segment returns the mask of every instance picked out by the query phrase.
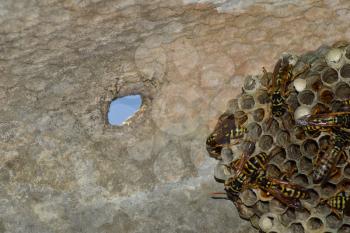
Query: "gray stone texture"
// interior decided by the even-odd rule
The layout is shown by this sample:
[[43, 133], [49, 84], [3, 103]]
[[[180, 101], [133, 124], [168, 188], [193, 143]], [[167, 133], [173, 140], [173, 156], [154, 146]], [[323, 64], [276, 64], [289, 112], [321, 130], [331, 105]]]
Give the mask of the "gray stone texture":
[[[0, 233], [56, 233], [67, 232], [108, 233], [141, 232], [226, 232], [256, 232], [249, 223], [241, 219], [230, 201], [210, 199], [210, 192], [223, 191], [223, 186], [213, 181], [213, 171], [216, 162], [209, 158], [205, 150], [205, 139], [214, 126], [217, 118], [226, 108], [228, 102], [240, 92], [244, 75], [261, 73], [262, 65], [270, 70], [282, 52], [302, 53], [339, 40], [349, 40], [350, 1], [282, 1], [278, 4], [268, 1], [214, 1], [62, 0], [1, 0], [0, 5], [0, 139]], [[143, 94], [143, 106], [133, 119], [123, 126], [109, 126], [106, 117], [110, 101], [119, 96], [137, 93]]]

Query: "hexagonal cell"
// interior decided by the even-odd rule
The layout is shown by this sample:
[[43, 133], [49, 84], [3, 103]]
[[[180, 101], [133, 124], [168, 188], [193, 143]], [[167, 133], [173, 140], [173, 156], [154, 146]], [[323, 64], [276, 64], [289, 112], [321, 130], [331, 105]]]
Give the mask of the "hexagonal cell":
[[336, 185], [332, 184], [328, 182], [322, 186], [321, 192], [321, 196], [324, 197], [329, 197], [335, 193], [336, 193], [337, 189], [336, 191]]
[[277, 214], [282, 214], [286, 211], [287, 207], [285, 204], [275, 198], [270, 201], [270, 209], [272, 213]]
[[339, 219], [338, 218], [335, 214], [332, 213], [330, 214], [326, 217], [326, 223], [329, 228], [338, 228], [342, 221]]
[[280, 147], [274, 147], [270, 154], [272, 157], [270, 161], [276, 164], [282, 164], [286, 157], [286, 152], [284, 148]]
[[290, 93], [286, 100], [287, 101], [285, 101], [289, 108], [295, 110], [299, 105], [298, 99], [298, 95], [297, 92], [293, 92], [291, 93]]
[[266, 201], [259, 201], [256, 203], [255, 210], [257, 215], [261, 215], [265, 213], [269, 212], [269, 203]]
[[312, 171], [313, 167], [312, 160], [304, 156], [304, 158], [303, 156], [300, 160], [300, 171], [303, 172], [307, 173], [311, 171]]
[[305, 232], [304, 228], [301, 223], [292, 223], [288, 228], [289, 232], [292, 233], [301, 233]]
[[282, 170], [285, 174], [292, 175], [296, 172], [298, 171], [296, 163], [294, 160], [289, 160], [285, 162], [281, 165]]
[[287, 226], [296, 219], [295, 210], [291, 208], [288, 208], [286, 212], [281, 215], [281, 221], [283, 225]]
[[310, 213], [307, 209], [303, 208], [304, 209], [295, 209], [295, 211], [296, 219], [305, 220], [308, 218], [309, 218], [310, 214]]
[[320, 198], [318, 193], [313, 189], [309, 189], [308, 192], [310, 197], [307, 200], [306, 198], [306, 202], [310, 203], [312, 206], [316, 206], [319, 202]]
[[311, 113], [312, 115], [317, 114], [326, 113], [330, 112], [329, 106], [328, 108], [326, 105], [325, 105], [321, 103], [317, 103], [313, 108], [312, 106]]
[[345, 64], [340, 70], [340, 75], [344, 78], [350, 78], [350, 64]]
[[238, 99], [232, 99], [230, 100], [229, 100], [227, 104], [229, 110], [230, 108], [232, 111], [236, 111], [240, 109], [239, 103]]
[[313, 103], [315, 96], [313, 92], [309, 90], [305, 90], [300, 93], [299, 92], [298, 99], [300, 104], [311, 105]]
[[293, 127], [291, 130], [292, 135], [294, 135], [296, 139], [300, 140], [304, 140], [306, 137], [305, 130], [301, 127], [295, 126], [297, 127]]
[[331, 143], [331, 139], [330, 135], [326, 134], [328, 135], [321, 136], [318, 141], [319, 143], [320, 150], [324, 150], [324, 151], [328, 150], [331, 145], [332, 145]]
[[270, 177], [275, 178], [279, 178], [281, 176], [281, 172], [279, 168], [275, 165], [273, 164], [268, 164], [267, 167], [267, 175]]
[[323, 82], [329, 85], [333, 84], [338, 81], [338, 74], [336, 70], [332, 68], [327, 68], [322, 74], [321, 78]]
[[261, 121], [264, 119], [265, 112], [263, 108], [259, 108], [255, 110], [254, 109], [253, 116], [254, 121], [260, 122]]
[[258, 84], [258, 80], [254, 77], [252, 76], [248, 76], [245, 80], [244, 82], [243, 89], [249, 93], [250, 92], [254, 91], [256, 88]]
[[275, 134], [278, 132], [279, 128], [279, 123], [277, 122], [278, 121], [272, 118], [270, 118], [266, 120], [262, 125], [262, 126], [264, 132], [268, 132], [274, 135]]
[[261, 135], [262, 134], [262, 130], [261, 126], [257, 123], [253, 122], [254, 123], [250, 123], [247, 127], [247, 136], [252, 140], [257, 141]]
[[319, 100], [323, 102], [323, 103], [327, 103], [328, 104], [332, 102], [334, 100], [335, 96], [333, 92], [331, 92], [333, 91], [327, 88], [323, 88], [319, 93], [320, 93], [319, 96]]
[[246, 94], [245, 94], [241, 96], [240, 101], [240, 105], [243, 110], [248, 110], [253, 108], [255, 104], [255, 102], [253, 96]]
[[344, 224], [338, 229], [338, 233], [349, 233], [350, 231], [350, 225], [348, 224]]
[[254, 228], [259, 229], [259, 220], [260, 220], [259, 216], [255, 215], [253, 215], [250, 219], [251, 224]]
[[243, 204], [242, 202], [238, 201], [234, 203], [236, 204], [235, 205], [241, 218], [244, 219], [249, 220], [254, 214], [254, 209], [252, 207], [248, 207]]
[[256, 93], [257, 97], [257, 100], [259, 104], [266, 104], [270, 103], [271, 100], [269, 94], [268, 95], [267, 91], [264, 91], [260, 90]]
[[278, 145], [286, 147], [290, 142], [290, 136], [288, 132], [286, 131], [282, 131], [282, 130], [278, 132], [276, 136], [276, 142]]
[[231, 148], [225, 147], [223, 149], [222, 147], [221, 153], [221, 157], [223, 161], [223, 162], [228, 164], [229, 163], [233, 160], [233, 153]]
[[308, 139], [304, 141], [301, 148], [303, 149], [302, 151], [303, 155], [310, 157], [310, 156], [312, 157], [316, 155], [317, 155], [318, 151], [318, 145], [316, 141], [311, 139]]
[[348, 46], [345, 51], [345, 57], [349, 59], [350, 59], [350, 46]]
[[300, 150], [300, 146], [296, 144], [290, 144], [287, 148], [287, 155], [289, 159], [298, 160], [300, 159], [302, 155]]
[[321, 78], [320, 74], [317, 73], [317, 74], [312, 75], [307, 78], [307, 86], [309, 86], [312, 90], [317, 92], [318, 91], [322, 88], [323, 84], [321, 80]]
[[273, 143], [273, 138], [269, 135], [262, 135], [259, 140], [258, 144], [261, 149], [266, 152], [267, 151], [270, 149]]
[[284, 129], [289, 130], [293, 128], [295, 123], [295, 122], [292, 116], [292, 115], [288, 112], [281, 117], [282, 123]]
[[238, 126], [239, 125], [243, 125], [248, 119], [247, 113], [246, 113], [243, 111], [236, 111], [234, 114], [235, 120]]
[[344, 82], [340, 82], [336, 87], [335, 94], [337, 97], [337, 98], [342, 99], [349, 99], [350, 97], [350, 88], [348, 84]]
[[274, 226], [275, 225], [276, 225], [275, 221], [275, 217], [270, 214], [271, 215], [268, 214], [264, 215], [260, 218], [259, 222], [259, 226], [262, 231], [267, 232], [273, 228]]
[[350, 164], [347, 164], [347, 167], [346, 165], [343, 171], [345, 176], [350, 177]]
[[322, 220], [316, 217], [314, 217], [310, 218], [307, 222], [307, 228], [310, 230], [314, 231], [319, 230], [323, 228], [323, 224]]
[[293, 180], [295, 183], [300, 185], [304, 187], [308, 186], [309, 184], [308, 177], [304, 174], [298, 174]]
[[240, 198], [242, 201], [246, 206], [250, 206], [254, 205], [257, 201], [257, 197], [255, 193], [252, 190], [248, 189], [244, 191], [240, 194]]

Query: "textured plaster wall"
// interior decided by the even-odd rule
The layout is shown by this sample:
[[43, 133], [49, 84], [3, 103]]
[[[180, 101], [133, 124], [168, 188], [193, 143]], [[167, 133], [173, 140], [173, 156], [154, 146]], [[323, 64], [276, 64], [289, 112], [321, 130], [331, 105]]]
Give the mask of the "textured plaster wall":
[[[211, 200], [208, 193], [222, 190], [222, 185], [215, 183], [212, 176], [215, 162], [207, 156], [204, 143], [218, 116], [225, 108], [227, 102], [239, 93], [244, 75], [260, 73], [263, 65], [270, 71], [281, 53], [285, 51], [300, 53], [350, 37], [350, 1], [280, 1], [277, 5], [271, 1], [194, 1], [80, 0], [1, 0], [0, 5], [0, 128], [0, 233], [27, 232], [106, 232], [255, 232], [246, 221], [240, 220], [234, 207], [229, 201]], [[120, 127], [110, 127], [106, 121], [108, 106], [112, 98], [131, 93], [142, 93], [144, 100], [143, 107], [130, 124]]]

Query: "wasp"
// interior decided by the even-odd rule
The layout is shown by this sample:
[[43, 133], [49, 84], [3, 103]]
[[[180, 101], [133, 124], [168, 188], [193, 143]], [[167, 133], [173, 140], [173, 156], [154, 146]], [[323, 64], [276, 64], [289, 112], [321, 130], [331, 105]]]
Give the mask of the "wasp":
[[298, 209], [302, 208], [300, 201], [300, 199], [305, 199], [309, 198], [309, 194], [308, 190], [299, 185], [288, 182], [283, 180], [267, 177], [265, 172], [261, 172], [256, 178], [255, 187], [259, 188], [266, 193], [271, 195], [284, 204], [290, 207]]
[[228, 178], [225, 183], [225, 190], [233, 194], [234, 193], [237, 195], [244, 189], [248, 187], [250, 183], [254, 180], [259, 176], [260, 172], [266, 170], [266, 164], [276, 153], [280, 151], [280, 148], [275, 148], [268, 156], [266, 153], [262, 152], [248, 158], [249, 155], [246, 153], [244, 153], [242, 158], [238, 161], [238, 165], [230, 165], [232, 170], [232, 166], [236, 171], [236, 176]]
[[[278, 60], [274, 68], [272, 76], [272, 81], [270, 89], [271, 103], [272, 103], [271, 107], [272, 115], [275, 117], [280, 117], [285, 113], [286, 109], [285, 99], [288, 94], [288, 87], [289, 83], [299, 76], [307, 71], [310, 67], [310, 65], [305, 65], [303, 69], [299, 72], [297, 74], [293, 74], [293, 70], [298, 60], [296, 56], [290, 55], [288, 56], [284, 56]], [[266, 70], [263, 66], [263, 71], [266, 76], [267, 74]]]
[[328, 178], [332, 176], [331, 174], [339, 160], [342, 155], [345, 156], [345, 152], [342, 150], [347, 146], [349, 139], [350, 141], [350, 133], [347, 132], [339, 128], [335, 128], [333, 129], [332, 129], [334, 137], [334, 144], [329, 153], [327, 153], [319, 159], [320, 158], [317, 159], [314, 167], [315, 167], [312, 175], [313, 177], [313, 182], [316, 183], [322, 183], [326, 182]]
[[[207, 137], [206, 144], [206, 148], [210, 156], [216, 159], [221, 159], [221, 149], [226, 145], [234, 144], [232, 142], [236, 139], [242, 138], [247, 131], [246, 127], [237, 126], [236, 121], [234, 114], [224, 114], [219, 117], [218, 122], [215, 127], [214, 131]], [[241, 122], [245, 119], [247, 119], [247, 116], [243, 116], [240, 120]]]
[[323, 204], [325, 204], [329, 206], [334, 214], [340, 219], [342, 218], [342, 212], [347, 215], [350, 215], [350, 197], [343, 189], [336, 194], [327, 199], [321, 199], [320, 203]]
[[301, 124], [318, 127], [340, 127], [349, 129], [350, 127], [350, 112], [333, 112], [331, 113], [318, 114], [312, 115], [308, 115], [298, 120]]

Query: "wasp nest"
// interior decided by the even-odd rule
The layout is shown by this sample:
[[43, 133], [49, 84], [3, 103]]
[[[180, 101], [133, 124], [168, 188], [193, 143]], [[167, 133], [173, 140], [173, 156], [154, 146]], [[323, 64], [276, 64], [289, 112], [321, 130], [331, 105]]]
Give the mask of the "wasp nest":
[[[342, 157], [333, 170], [337, 170], [337, 175], [333, 176], [324, 183], [320, 184], [314, 182], [312, 175], [316, 160], [320, 155], [328, 153], [333, 146], [331, 133], [322, 131], [311, 133], [307, 132], [295, 123], [295, 119], [306, 115], [333, 112], [338, 112], [342, 101], [350, 99], [350, 44], [343, 42], [330, 46], [323, 46], [315, 51], [304, 54], [293, 60], [293, 75], [298, 74], [296, 78], [287, 83], [285, 88], [287, 93], [284, 99], [286, 111], [278, 117], [273, 115], [272, 104], [271, 83], [275, 72], [262, 72], [260, 76], [248, 76], [245, 80], [242, 94], [236, 99], [230, 100], [227, 111], [221, 116], [217, 125], [207, 142], [207, 147], [210, 155], [218, 160], [218, 164], [214, 172], [216, 180], [223, 182], [236, 175], [237, 171], [228, 167], [241, 159], [247, 149], [247, 142], [253, 142], [254, 146], [248, 154], [252, 156], [262, 152], [268, 154], [277, 148], [281, 149], [266, 164], [265, 170], [267, 176], [293, 183], [308, 190], [309, 197], [305, 199], [300, 199], [301, 208], [293, 208], [280, 201], [266, 191], [253, 186], [243, 189], [239, 194], [238, 198], [233, 201], [243, 219], [249, 220], [254, 227], [264, 232], [350, 232], [350, 222], [347, 216], [337, 216], [322, 200], [328, 199], [341, 190], [347, 190], [350, 186], [350, 165]], [[219, 136], [229, 124], [221, 124], [222, 118], [231, 114], [235, 119], [235, 132], [231, 132], [231, 139], [235, 138], [234, 142], [222, 139], [220, 147], [210, 141], [210, 137]], [[308, 67], [307, 71], [303, 72], [304, 67]], [[345, 151], [347, 157], [349, 152]]]

